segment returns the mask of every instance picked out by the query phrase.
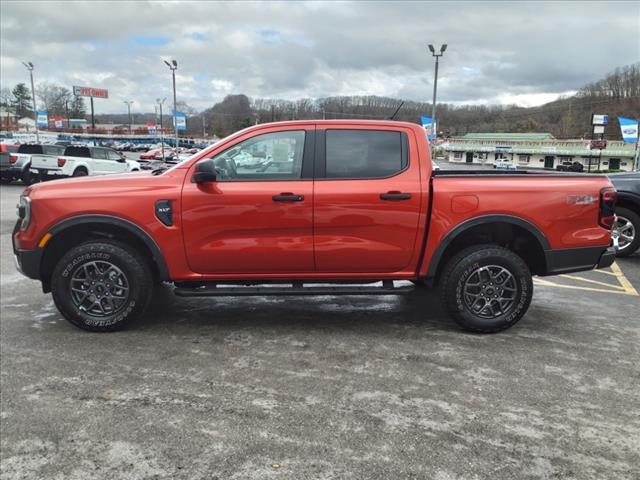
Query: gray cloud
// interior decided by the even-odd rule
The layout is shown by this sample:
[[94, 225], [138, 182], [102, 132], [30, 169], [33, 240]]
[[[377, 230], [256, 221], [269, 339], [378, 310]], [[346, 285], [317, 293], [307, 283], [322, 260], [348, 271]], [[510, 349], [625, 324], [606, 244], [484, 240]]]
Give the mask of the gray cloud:
[[109, 2], [2, 2], [0, 26], [1, 82], [4, 87], [29, 79], [21, 61], [30, 59], [36, 66], [36, 81], [48, 81], [64, 85], [83, 84], [110, 89], [111, 98], [95, 104], [98, 111], [123, 111], [123, 99], [134, 99], [136, 111], [152, 111], [155, 97], [171, 97], [171, 78], [162, 58], [175, 58], [179, 61], [178, 97], [197, 108], [205, 108], [229, 93], [245, 93], [251, 96], [296, 98], [346, 94], [378, 94], [427, 101], [431, 98], [433, 61], [425, 45], [429, 43], [450, 45], [441, 63], [438, 100], [446, 102], [500, 103], [514, 101], [534, 104], [549, 96], [563, 94], [604, 76], [610, 69], [640, 60], [640, 4], [633, 2], [531, 2], [417, 2], [299, 3], [285, 2], [187, 3]]

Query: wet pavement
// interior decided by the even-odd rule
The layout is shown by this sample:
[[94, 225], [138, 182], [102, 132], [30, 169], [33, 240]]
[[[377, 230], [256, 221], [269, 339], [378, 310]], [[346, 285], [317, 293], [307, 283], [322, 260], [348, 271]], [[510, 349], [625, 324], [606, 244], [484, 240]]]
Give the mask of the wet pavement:
[[640, 477], [640, 255], [617, 261], [617, 269], [536, 280], [533, 302], [527, 316], [509, 331], [487, 336], [464, 333], [441, 310], [436, 292], [380, 297], [317, 297], [190, 299], [174, 297], [167, 285], [158, 291], [147, 317], [124, 331], [110, 334], [87, 333], [72, 326], [57, 313], [50, 296], [41, 293], [39, 283], [24, 278], [14, 270], [10, 238], [20, 186], [1, 186], [1, 235], [0, 396], [1, 478], [94, 479], [104, 478], [215, 479], [525, 479], [529, 478], [636, 479]]

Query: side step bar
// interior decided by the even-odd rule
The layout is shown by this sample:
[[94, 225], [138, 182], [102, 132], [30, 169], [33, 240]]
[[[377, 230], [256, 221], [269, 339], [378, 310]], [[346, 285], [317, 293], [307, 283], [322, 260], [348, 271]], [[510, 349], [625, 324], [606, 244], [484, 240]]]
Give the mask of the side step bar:
[[175, 287], [174, 292], [177, 296], [186, 297], [211, 297], [234, 296], [300, 296], [329, 295], [333, 296], [342, 295], [397, 295], [410, 293], [415, 290], [413, 285], [397, 287], [394, 286], [392, 281], [384, 281], [382, 286], [356, 286], [352, 285], [338, 286], [314, 286], [306, 287], [301, 283], [295, 283], [290, 287], [283, 287], [279, 286], [269, 287], [221, 287], [213, 284], [197, 287]]

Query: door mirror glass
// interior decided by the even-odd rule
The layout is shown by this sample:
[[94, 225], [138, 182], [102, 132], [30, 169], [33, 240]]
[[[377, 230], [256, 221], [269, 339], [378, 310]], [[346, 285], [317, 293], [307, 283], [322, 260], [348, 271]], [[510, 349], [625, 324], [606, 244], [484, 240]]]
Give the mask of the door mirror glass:
[[203, 183], [212, 182], [216, 181], [217, 177], [217, 171], [214, 164], [212, 160], [208, 160], [196, 164], [195, 172], [193, 178], [193, 183]]

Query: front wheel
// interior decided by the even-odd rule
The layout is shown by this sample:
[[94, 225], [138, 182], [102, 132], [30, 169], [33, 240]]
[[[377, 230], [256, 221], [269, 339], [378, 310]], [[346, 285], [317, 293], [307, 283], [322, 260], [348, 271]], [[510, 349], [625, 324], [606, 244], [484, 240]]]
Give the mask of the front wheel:
[[492, 245], [482, 245], [462, 250], [450, 260], [445, 268], [440, 285], [443, 303], [450, 316], [460, 325], [466, 329], [482, 333], [493, 333], [509, 328], [519, 321], [527, 311], [531, 301], [533, 290], [532, 277], [528, 267], [520, 257], [508, 249]]
[[62, 257], [54, 268], [51, 284], [52, 296], [57, 308], [67, 320], [78, 327], [92, 331], [111, 331], [122, 327], [129, 321], [142, 314], [150, 301], [153, 290], [153, 276], [145, 259], [135, 250], [122, 243], [102, 240], [88, 242], [72, 248]]

